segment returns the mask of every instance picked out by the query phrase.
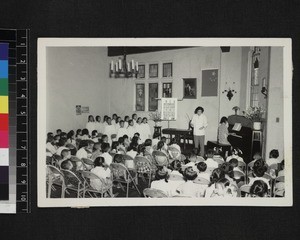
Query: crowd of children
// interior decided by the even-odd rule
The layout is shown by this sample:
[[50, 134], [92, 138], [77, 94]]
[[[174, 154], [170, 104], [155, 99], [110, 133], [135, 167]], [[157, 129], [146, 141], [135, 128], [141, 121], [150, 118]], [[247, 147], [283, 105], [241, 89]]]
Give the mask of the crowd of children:
[[[261, 197], [284, 196], [284, 183], [275, 179], [284, 176], [284, 161], [279, 161], [279, 150], [272, 150], [268, 159], [264, 161], [259, 154], [255, 154], [253, 161], [248, 164], [244, 163], [241, 151], [233, 148], [228, 156], [224, 159], [219, 149], [208, 149], [205, 158], [197, 155], [199, 149], [194, 149], [184, 157], [178, 142], [173, 138], [167, 145], [167, 138], [156, 135], [151, 136], [150, 129], [146, 118], [140, 118], [134, 113], [131, 120], [127, 115], [123, 120], [115, 114], [111, 118], [105, 115], [101, 123], [101, 117], [97, 116], [95, 122], [93, 116], [89, 116], [89, 120], [85, 129], [72, 130], [66, 133], [58, 129], [55, 135], [49, 131], [47, 135], [46, 149], [47, 153], [47, 164], [55, 165], [59, 169], [71, 170], [82, 181], [81, 171], [90, 171], [104, 181], [92, 180], [90, 184], [94, 189], [100, 189], [103, 182], [112, 183], [113, 179], [110, 167], [112, 163], [122, 163], [133, 174], [138, 174], [143, 177], [148, 176], [151, 182], [150, 187], [163, 191], [166, 196], [171, 197], [177, 196], [210, 198], [215, 197]], [[136, 166], [133, 159], [141, 156], [148, 160], [148, 164]], [[89, 159], [93, 164], [88, 167], [82, 160]], [[155, 158], [158, 151], [164, 158]]]

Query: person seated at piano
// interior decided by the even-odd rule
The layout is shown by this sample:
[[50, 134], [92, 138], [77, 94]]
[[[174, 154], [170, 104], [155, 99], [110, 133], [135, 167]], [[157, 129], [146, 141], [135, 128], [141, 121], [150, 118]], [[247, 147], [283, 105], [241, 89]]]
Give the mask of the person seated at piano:
[[227, 117], [223, 116], [220, 121], [220, 123], [218, 129], [218, 143], [221, 144], [227, 145], [231, 145], [228, 140], [227, 138], [229, 134], [228, 130], [228, 126], [229, 126]]
[[233, 148], [232, 146], [231, 150], [231, 154], [226, 158], [226, 162], [228, 162], [232, 159], [234, 158], [241, 162], [245, 162], [244, 161], [242, 157], [241, 158], [242, 152], [239, 148]]

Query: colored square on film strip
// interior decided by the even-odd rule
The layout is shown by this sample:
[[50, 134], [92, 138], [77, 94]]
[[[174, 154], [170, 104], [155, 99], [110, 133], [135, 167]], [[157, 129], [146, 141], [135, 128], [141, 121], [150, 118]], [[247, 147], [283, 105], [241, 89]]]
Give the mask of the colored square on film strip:
[[9, 43], [0, 43], [0, 200], [9, 200], [9, 108], [8, 87], [8, 55]]

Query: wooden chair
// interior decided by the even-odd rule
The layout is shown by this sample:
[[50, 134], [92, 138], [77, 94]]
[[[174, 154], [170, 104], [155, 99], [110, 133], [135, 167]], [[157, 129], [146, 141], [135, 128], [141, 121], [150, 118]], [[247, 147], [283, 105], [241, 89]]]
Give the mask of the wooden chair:
[[148, 178], [148, 186], [149, 188], [151, 183], [152, 177], [155, 173], [152, 169], [151, 165], [149, 161], [146, 157], [140, 156], [136, 156], [134, 160], [134, 162], [137, 174], [142, 177], [143, 180], [144, 178], [144, 174], [146, 174]]
[[210, 181], [206, 179], [201, 177], [197, 177], [193, 182], [197, 184], [205, 185], [209, 185], [210, 183]]
[[163, 152], [162, 151], [154, 150], [152, 153], [152, 155], [157, 166], [168, 166], [169, 164], [168, 156]]
[[56, 185], [60, 186], [62, 190], [61, 191], [61, 198], [64, 198], [64, 191], [65, 185], [63, 173], [57, 168], [51, 165], [47, 165], [47, 180], [46, 180], [48, 184], [47, 197], [48, 198], [52, 197], [51, 196], [51, 189], [56, 190], [53, 185], [55, 184]]
[[63, 170], [62, 168], [61, 172], [62, 172], [64, 176], [65, 186], [66, 187], [62, 190], [67, 191], [68, 189], [77, 192], [77, 198], [84, 197], [84, 191], [85, 193], [84, 185], [83, 181], [76, 176], [76, 174], [69, 170]]
[[86, 169], [84, 170], [91, 170], [93, 168], [94, 164], [94, 162], [90, 159], [86, 158], [82, 158], [81, 160], [84, 168]]
[[249, 185], [242, 185], [240, 188], [240, 192], [243, 193], [245, 193], [245, 197], [248, 197], [250, 194], [250, 190], [251, 186]]
[[[126, 193], [126, 197], [128, 197], [129, 193], [129, 185], [132, 183], [139, 194], [141, 194], [136, 184], [137, 176], [137, 174], [133, 174], [136, 176], [132, 176], [131, 172], [128, 169], [124, 164], [118, 163], [111, 163], [110, 167], [112, 175], [112, 180], [117, 182], [120, 184], [125, 183], [127, 187]], [[133, 171], [132, 173], [134, 173]]]
[[168, 197], [165, 192], [162, 191], [162, 190], [151, 188], [146, 188], [143, 190], [143, 194], [145, 198], [166, 198]]
[[123, 154], [124, 165], [130, 170], [134, 170], [134, 171], [136, 170], [134, 160], [132, 157], [126, 154], [124, 156]]
[[[93, 173], [92, 173], [88, 171], [82, 171], [81, 174], [84, 180], [84, 192], [83, 194], [85, 197], [86, 193], [86, 192], [93, 193], [96, 197], [98, 192], [100, 194], [103, 199], [104, 195], [105, 194], [106, 194], [111, 197], [113, 197], [112, 187], [113, 185], [111, 181], [111, 183], [107, 183], [104, 179], [99, 177]], [[100, 189], [95, 189], [95, 188], [91, 186], [91, 181], [96, 181], [94, 180], [99, 181], [99, 183]]]
[[182, 159], [181, 158], [181, 153], [177, 148], [169, 146], [168, 149], [168, 151], [170, 158], [171, 161], [178, 160]]
[[284, 188], [285, 177], [283, 176], [279, 176], [274, 179], [273, 190], [273, 197], [280, 196], [280, 197], [284, 197], [285, 193], [285, 186]]

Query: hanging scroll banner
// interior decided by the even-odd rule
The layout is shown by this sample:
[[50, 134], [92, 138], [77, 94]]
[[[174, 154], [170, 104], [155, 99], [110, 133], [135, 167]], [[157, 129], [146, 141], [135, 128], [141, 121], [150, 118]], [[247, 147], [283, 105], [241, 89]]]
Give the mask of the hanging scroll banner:
[[178, 119], [177, 118], [177, 98], [161, 98], [161, 118], [162, 120], [166, 120], [170, 121]]

